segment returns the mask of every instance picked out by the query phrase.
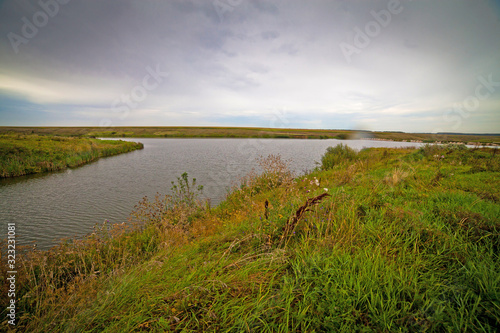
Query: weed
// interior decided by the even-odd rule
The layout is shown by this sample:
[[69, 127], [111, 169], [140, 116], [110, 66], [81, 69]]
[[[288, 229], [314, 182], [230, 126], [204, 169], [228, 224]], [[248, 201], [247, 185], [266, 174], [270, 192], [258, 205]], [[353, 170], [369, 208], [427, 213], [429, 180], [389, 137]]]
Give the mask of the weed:
[[344, 144], [340, 144], [334, 147], [328, 147], [326, 152], [323, 156], [321, 160], [321, 169], [326, 170], [330, 169], [337, 165], [345, 163], [351, 161], [356, 158], [357, 154], [356, 151]]
[[241, 189], [251, 189], [251, 196], [261, 192], [281, 187], [287, 187], [293, 182], [293, 175], [289, 168], [289, 162], [284, 160], [278, 155], [270, 155], [267, 157], [258, 157], [257, 162], [262, 171], [259, 175], [254, 169], [245, 177], [241, 180], [240, 185]]
[[196, 179], [193, 179], [190, 185], [188, 173], [184, 172], [180, 177], [177, 177], [177, 183], [172, 181], [171, 194], [163, 196], [157, 193], [154, 200], [150, 201], [146, 196], [141, 201], [135, 208], [131, 215], [137, 221], [143, 224], [163, 225], [165, 227], [179, 227], [185, 230], [193, 219], [198, 217], [207, 207], [200, 198], [203, 188], [201, 185], [196, 188]]

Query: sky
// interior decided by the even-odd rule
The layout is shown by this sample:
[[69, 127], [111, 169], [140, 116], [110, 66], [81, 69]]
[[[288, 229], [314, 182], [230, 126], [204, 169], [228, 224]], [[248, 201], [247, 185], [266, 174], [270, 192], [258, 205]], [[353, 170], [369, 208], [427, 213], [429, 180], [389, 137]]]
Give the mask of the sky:
[[500, 133], [500, 1], [496, 0], [373, 0], [206, 0], [42, 0], [36, 1], [0, 0], [0, 126], [214, 126], [228, 126], [422, 132]]

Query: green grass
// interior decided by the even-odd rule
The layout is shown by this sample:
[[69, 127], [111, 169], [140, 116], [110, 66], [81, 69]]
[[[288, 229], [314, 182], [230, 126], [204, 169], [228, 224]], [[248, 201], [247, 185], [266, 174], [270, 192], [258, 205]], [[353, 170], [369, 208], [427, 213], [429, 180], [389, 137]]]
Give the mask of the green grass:
[[[354, 139], [359, 137], [358, 131], [329, 129], [298, 129], [276, 128], [238, 127], [176, 127], [172, 126], [158, 127], [82, 127], [5, 127], [0, 127], [0, 134], [5, 133], [33, 134], [44, 135], [98, 137], [140, 137], [163, 138], [262, 138], [307, 139]], [[375, 132], [363, 131], [363, 137], [371, 137], [376, 139], [400, 141], [435, 142], [449, 143], [454, 142], [459, 142], [473, 144], [483, 144], [500, 145], [500, 135], [485, 135], [475, 134], [471, 135], [453, 134], [437, 134], [390, 132]]]
[[83, 240], [65, 243], [46, 252], [35, 252], [18, 260], [18, 330], [34, 332], [119, 332], [123, 331], [228, 332], [453, 332], [464, 331], [497, 332], [500, 326], [500, 270], [499, 259], [500, 233], [500, 155], [493, 149], [466, 149], [460, 146], [427, 146], [420, 149], [367, 149], [349, 154], [343, 161], [345, 147], [330, 148], [323, 161], [335, 160], [306, 175], [294, 179], [278, 156], [260, 160], [264, 171], [261, 175], [251, 174], [216, 208], [191, 200], [186, 206], [186, 190], [179, 190], [189, 183], [186, 174], [179, 178], [177, 188], [172, 195], [142, 200], [132, 215], [139, 224], [96, 227], [95, 233]]
[[138, 149], [142, 149], [143, 145], [139, 143], [110, 140], [103, 140], [84, 138], [78, 138], [51, 136], [41, 136], [34, 134], [22, 135], [24, 134], [0, 134], [0, 177], [11, 177], [43, 172], [61, 170], [76, 167], [94, 161], [100, 157], [109, 156], [132, 151]]

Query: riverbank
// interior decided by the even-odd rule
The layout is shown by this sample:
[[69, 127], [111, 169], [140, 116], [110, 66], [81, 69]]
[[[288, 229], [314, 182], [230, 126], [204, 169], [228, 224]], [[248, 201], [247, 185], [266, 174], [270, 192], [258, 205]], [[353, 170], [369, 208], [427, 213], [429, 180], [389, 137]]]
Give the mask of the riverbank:
[[[137, 206], [130, 224], [97, 227], [89, 238], [63, 244], [51, 250], [17, 258], [16, 292], [17, 330], [34, 332], [190, 331], [346, 331], [495, 331], [500, 325], [499, 255], [500, 237], [500, 154], [490, 149], [468, 149], [462, 146], [426, 146], [419, 149], [364, 149], [358, 153], [339, 145], [324, 156], [321, 168], [298, 178], [293, 177], [282, 160], [275, 156], [260, 160], [264, 173], [250, 175], [216, 208], [196, 200], [196, 189], [186, 175], [179, 178], [171, 196], [145, 199]], [[7, 276], [3, 274], [4, 292], [8, 290]], [[4, 318], [3, 328], [9, 327]]]
[[500, 145], [500, 135], [478, 134], [440, 134], [418, 133], [390, 132], [354, 131], [346, 130], [304, 129], [266, 128], [238, 127], [114, 127], [110, 128], [102, 127], [0, 127], [0, 133], [12, 133], [69, 136], [98, 137], [110, 137], [117, 138], [124, 137], [147, 138], [282, 138], [305, 139], [372, 139], [398, 141], [431, 143], [435, 142], [444, 143], [461, 143], [473, 145], [477, 144], [492, 145]]
[[61, 170], [80, 166], [87, 163], [97, 160], [98, 158], [120, 154], [143, 148], [141, 143], [128, 142], [113, 140], [102, 140], [87, 138], [65, 137], [46, 135], [41, 136], [36, 134], [0, 134], [0, 177], [3, 178], [20, 176], [30, 174]]

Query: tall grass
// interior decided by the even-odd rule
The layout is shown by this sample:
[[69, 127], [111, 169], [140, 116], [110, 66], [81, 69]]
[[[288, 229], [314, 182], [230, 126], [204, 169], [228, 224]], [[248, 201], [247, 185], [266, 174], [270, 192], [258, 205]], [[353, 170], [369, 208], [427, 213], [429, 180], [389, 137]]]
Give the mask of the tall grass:
[[341, 163], [345, 163], [351, 161], [355, 159], [357, 155], [356, 151], [348, 146], [343, 144], [340, 144], [334, 147], [328, 147], [326, 152], [323, 156], [321, 160], [321, 168], [324, 170], [328, 170]]
[[[165, 331], [182, 332], [343, 332], [364, 331], [411, 332], [474, 331], [497, 332], [500, 325], [500, 269], [498, 252], [500, 243], [500, 174], [497, 168], [500, 156], [491, 150], [429, 147], [419, 149], [366, 149], [344, 160], [338, 159], [332, 167], [295, 178], [287, 171], [286, 163], [276, 156], [261, 160], [263, 172], [252, 174], [217, 207], [211, 208], [196, 200], [189, 207], [177, 204], [176, 195], [143, 200], [134, 213], [140, 224], [97, 228], [95, 234], [79, 243], [69, 243], [47, 252], [36, 252], [23, 259], [19, 329], [37, 332], [54, 331], [68, 332]], [[187, 184], [194, 190], [186, 175], [178, 179], [178, 189]]]
[[109, 156], [132, 151], [138, 149], [142, 149], [143, 145], [139, 143], [110, 140], [102, 140], [83, 138], [74, 138], [50, 136], [27, 135], [11, 134], [2, 134], [0, 137], [0, 177], [11, 177], [44, 172], [60, 170], [79, 166], [94, 161], [100, 157]]

